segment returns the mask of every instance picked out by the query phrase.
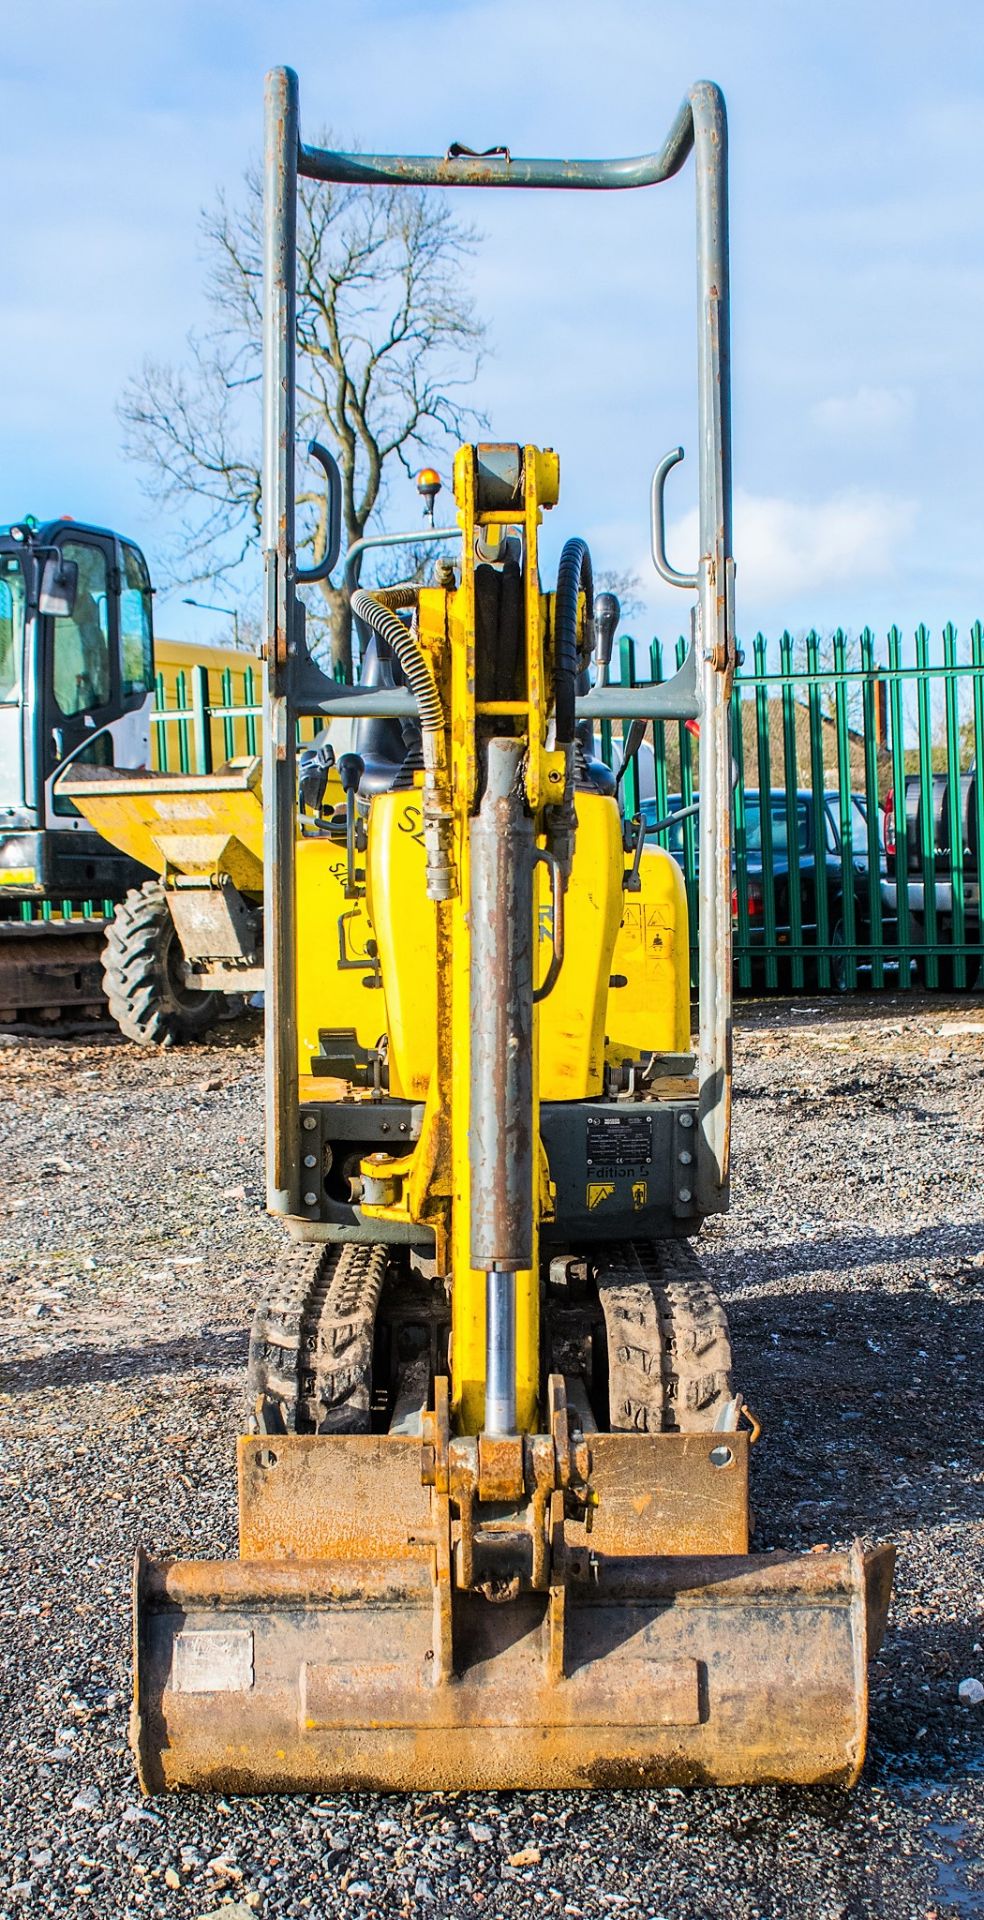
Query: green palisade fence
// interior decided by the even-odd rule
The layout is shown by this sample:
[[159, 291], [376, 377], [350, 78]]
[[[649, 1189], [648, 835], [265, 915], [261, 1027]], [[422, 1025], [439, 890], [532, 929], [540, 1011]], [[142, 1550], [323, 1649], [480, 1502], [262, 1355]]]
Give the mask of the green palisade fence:
[[[732, 716], [734, 787], [733, 907], [736, 987], [799, 992], [857, 988], [977, 988], [983, 986], [980, 894], [984, 820], [984, 628], [977, 622], [963, 636], [950, 624], [935, 636], [924, 625], [908, 636], [895, 626], [881, 639], [870, 632], [752, 638], [736, 675]], [[247, 669], [237, 701], [230, 673], [222, 674], [220, 701], [211, 700], [207, 670], [197, 666], [177, 676], [170, 708], [160, 675], [152, 724], [152, 758], [161, 771], [207, 774], [229, 757], [259, 751], [260, 676]], [[649, 730], [645, 747], [623, 781], [627, 813], [644, 817], [651, 829], [691, 803], [698, 789], [698, 744], [692, 723], [662, 722]], [[623, 636], [614, 666], [623, 686], [659, 682], [679, 667], [687, 649], [681, 638], [669, 652], [658, 638], [645, 649]], [[690, 910], [692, 958], [696, 956], [698, 831], [692, 817], [655, 834], [682, 865]], [[23, 918], [104, 918], [113, 908], [108, 900], [23, 904]], [[621, 728], [602, 722], [599, 749], [609, 765], [618, 763]]]
[[[984, 820], [984, 783], [977, 777], [984, 753], [984, 629], [977, 622], [964, 637], [950, 624], [934, 637], [924, 625], [907, 637], [894, 627], [881, 641], [867, 628], [858, 634], [755, 636], [736, 673], [732, 714], [734, 787], [733, 916], [736, 985], [741, 989], [792, 991], [984, 987], [980, 892]], [[693, 819], [657, 828], [675, 809], [687, 807], [697, 790], [696, 747], [689, 730], [675, 723], [657, 723], [624, 790], [683, 868], [690, 907], [692, 960], [696, 960], [697, 832]], [[638, 645], [621, 640], [617, 679], [628, 686], [663, 678], [663, 646], [655, 640], [648, 650], [648, 673], [640, 674]], [[620, 744], [618, 727], [601, 739], [602, 756], [617, 765]], [[675, 649], [677, 666], [685, 653], [682, 639]]]

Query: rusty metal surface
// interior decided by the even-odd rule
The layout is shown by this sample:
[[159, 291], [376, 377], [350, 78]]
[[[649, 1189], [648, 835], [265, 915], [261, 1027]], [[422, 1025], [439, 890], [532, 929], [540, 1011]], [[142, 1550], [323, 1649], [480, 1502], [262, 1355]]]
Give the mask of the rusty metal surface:
[[205, 885], [193, 888], [169, 888], [167, 896], [169, 909], [178, 934], [183, 955], [190, 964], [226, 959], [256, 966], [262, 957], [260, 914], [248, 905], [235, 885], [228, 882], [220, 885]]
[[[740, 1432], [724, 1434], [687, 1434], [637, 1435], [598, 1433], [590, 1435], [590, 1483], [595, 1503], [589, 1509], [591, 1532], [585, 1522], [567, 1521], [567, 1546], [612, 1556], [655, 1554], [745, 1554], [748, 1546], [748, 1434]], [[717, 1467], [713, 1454], [732, 1456]]]
[[[565, 1671], [559, 1678], [549, 1659], [549, 1598], [526, 1593], [504, 1608], [473, 1594], [455, 1596], [453, 1673], [442, 1683], [429, 1573], [411, 1563], [360, 1591], [363, 1568], [232, 1563], [137, 1569], [137, 1691], [132, 1733], [144, 1786], [254, 1792], [268, 1790], [604, 1787], [667, 1783], [853, 1783], [864, 1759], [869, 1614], [885, 1596], [885, 1553], [864, 1557], [858, 1547], [848, 1554], [603, 1562], [566, 1588]], [[195, 1691], [174, 1682], [192, 1672]]]
[[483, 1433], [477, 1439], [478, 1469], [478, 1497], [480, 1501], [517, 1500], [522, 1496], [525, 1484], [524, 1467], [524, 1441], [521, 1435], [499, 1436]]
[[[410, 1436], [336, 1436], [327, 1443], [315, 1435], [242, 1437], [239, 1442], [240, 1550], [244, 1558], [359, 1559], [371, 1553], [387, 1558], [406, 1554], [410, 1538], [429, 1537], [430, 1514], [427, 1493], [420, 1483], [421, 1444]], [[589, 1449], [592, 1502], [585, 1517], [567, 1520], [568, 1547], [608, 1556], [745, 1553], [748, 1545], [748, 1434], [591, 1434]], [[522, 1447], [483, 1438], [478, 1449], [479, 1479], [473, 1490], [482, 1498], [518, 1501], [523, 1487]], [[456, 1499], [463, 1497], [460, 1473], [450, 1488]], [[451, 1442], [452, 1462], [467, 1443]], [[712, 1454], [732, 1456], [716, 1466]]]
[[372, 1556], [384, 1561], [415, 1551], [408, 1543], [415, 1534], [429, 1538], [430, 1504], [427, 1490], [421, 1484], [421, 1444], [415, 1437], [388, 1435], [333, 1436], [279, 1435], [240, 1438], [238, 1444], [240, 1552], [244, 1560], [269, 1559], [316, 1560], [327, 1557], [352, 1563]]
[[[533, 890], [534, 822], [525, 805], [522, 784], [525, 750], [522, 739], [495, 739], [487, 742], [486, 787], [478, 814], [470, 821], [470, 1151], [471, 1155], [470, 1240], [471, 1266], [510, 1274], [532, 1267], [534, 1244], [533, 941]], [[515, 1335], [504, 1358], [503, 1372], [511, 1384], [515, 1373]], [[491, 1370], [498, 1353], [494, 1336], [486, 1362]], [[514, 1418], [499, 1430], [508, 1431], [516, 1423]]]

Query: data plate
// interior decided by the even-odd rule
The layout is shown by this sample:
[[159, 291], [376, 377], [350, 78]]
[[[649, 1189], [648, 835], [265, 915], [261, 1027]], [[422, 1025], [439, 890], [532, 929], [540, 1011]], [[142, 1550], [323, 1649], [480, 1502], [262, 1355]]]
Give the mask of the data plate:
[[652, 1116], [645, 1113], [626, 1113], [589, 1117], [586, 1130], [587, 1166], [591, 1176], [596, 1179], [623, 1178], [647, 1174], [652, 1160], [653, 1148]]

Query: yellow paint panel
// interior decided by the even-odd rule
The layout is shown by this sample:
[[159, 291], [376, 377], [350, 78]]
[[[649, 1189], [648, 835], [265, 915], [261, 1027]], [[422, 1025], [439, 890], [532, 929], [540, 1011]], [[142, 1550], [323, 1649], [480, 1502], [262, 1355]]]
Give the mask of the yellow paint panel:
[[[383, 991], [364, 983], [375, 975], [372, 960], [366, 949], [371, 932], [364, 899], [353, 901], [345, 899], [346, 846], [323, 836], [304, 836], [296, 844], [297, 941], [298, 961], [297, 1000], [299, 1071], [306, 1086], [312, 1057], [319, 1053], [319, 1029], [354, 1030], [359, 1046], [374, 1047], [387, 1028]], [[337, 1081], [318, 1078], [316, 1084], [320, 1098], [339, 1098], [344, 1090]], [[359, 962], [355, 967], [339, 967], [341, 917], [345, 958]], [[391, 1092], [402, 1092], [391, 1073]]]
[[[616, 801], [607, 796], [579, 791], [576, 797], [577, 831], [572, 872], [565, 899], [565, 958], [554, 988], [540, 1006], [540, 1100], [580, 1099], [599, 1095], [602, 1091], [608, 988], [623, 904], [621, 827]], [[549, 874], [542, 862], [538, 867], [538, 942], [540, 955], [539, 978], [545, 974], [552, 945], [552, 917]]]
[[0, 869], [0, 884], [13, 885], [37, 885], [38, 877], [35, 869], [28, 867], [21, 868], [8, 868]]
[[391, 1076], [409, 1098], [425, 1099], [434, 1065], [437, 1027], [436, 911], [434, 903], [427, 899], [420, 788], [376, 795], [371, 803], [367, 880], [369, 912], [385, 984], [386, 1031], [389, 1037]]
[[609, 988], [607, 1011], [608, 1057], [614, 1061], [651, 1052], [687, 1053], [690, 1047], [689, 936], [685, 883], [678, 864], [664, 848], [645, 847], [640, 868], [641, 892], [624, 894], [622, 925], [615, 946], [612, 974], [626, 978], [626, 986]]
[[69, 796], [86, 819], [106, 840], [155, 872], [163, 872], [169, 859], [179, 872], [216, 871], [215, 861], [224, 843], [236, 841], [240, 884], [257, 893], [262, 889], [263, 826], [260, 760], [254, 759], [236, 768], [208, 776], [167, 774], [87, 780], [69, 775], [58, 783], [58, 791]]

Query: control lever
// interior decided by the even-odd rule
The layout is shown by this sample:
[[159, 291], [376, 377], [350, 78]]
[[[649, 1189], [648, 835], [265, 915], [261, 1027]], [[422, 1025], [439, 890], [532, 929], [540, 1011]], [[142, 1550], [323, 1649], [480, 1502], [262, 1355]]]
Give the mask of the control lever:
[[623, 737], [623, 752], [618, 772], [616, 776], [616, 794], [630, 766], [637, 757], [644, 740], [647, 722], [638, 718], [632, 720], [627, 732]]
[[356, 850], [356, 796], [366, 766], [360, 755], [349, 752], [340, 756], [337, 762], [337, 771], [345, 795], [346, 811], [346, 881], [343, 893], [347, 899], [360, 898], [360, 890], [357, 880], [355, 864]]
[[604, 591], [594, 597], [594, 650], [593, 657], [596, 670], [596, 684], [601, 687], [607, 686], [609, 682], [609, 673], [615, 635], [619, 622], [621, 609], [617, 595]]

